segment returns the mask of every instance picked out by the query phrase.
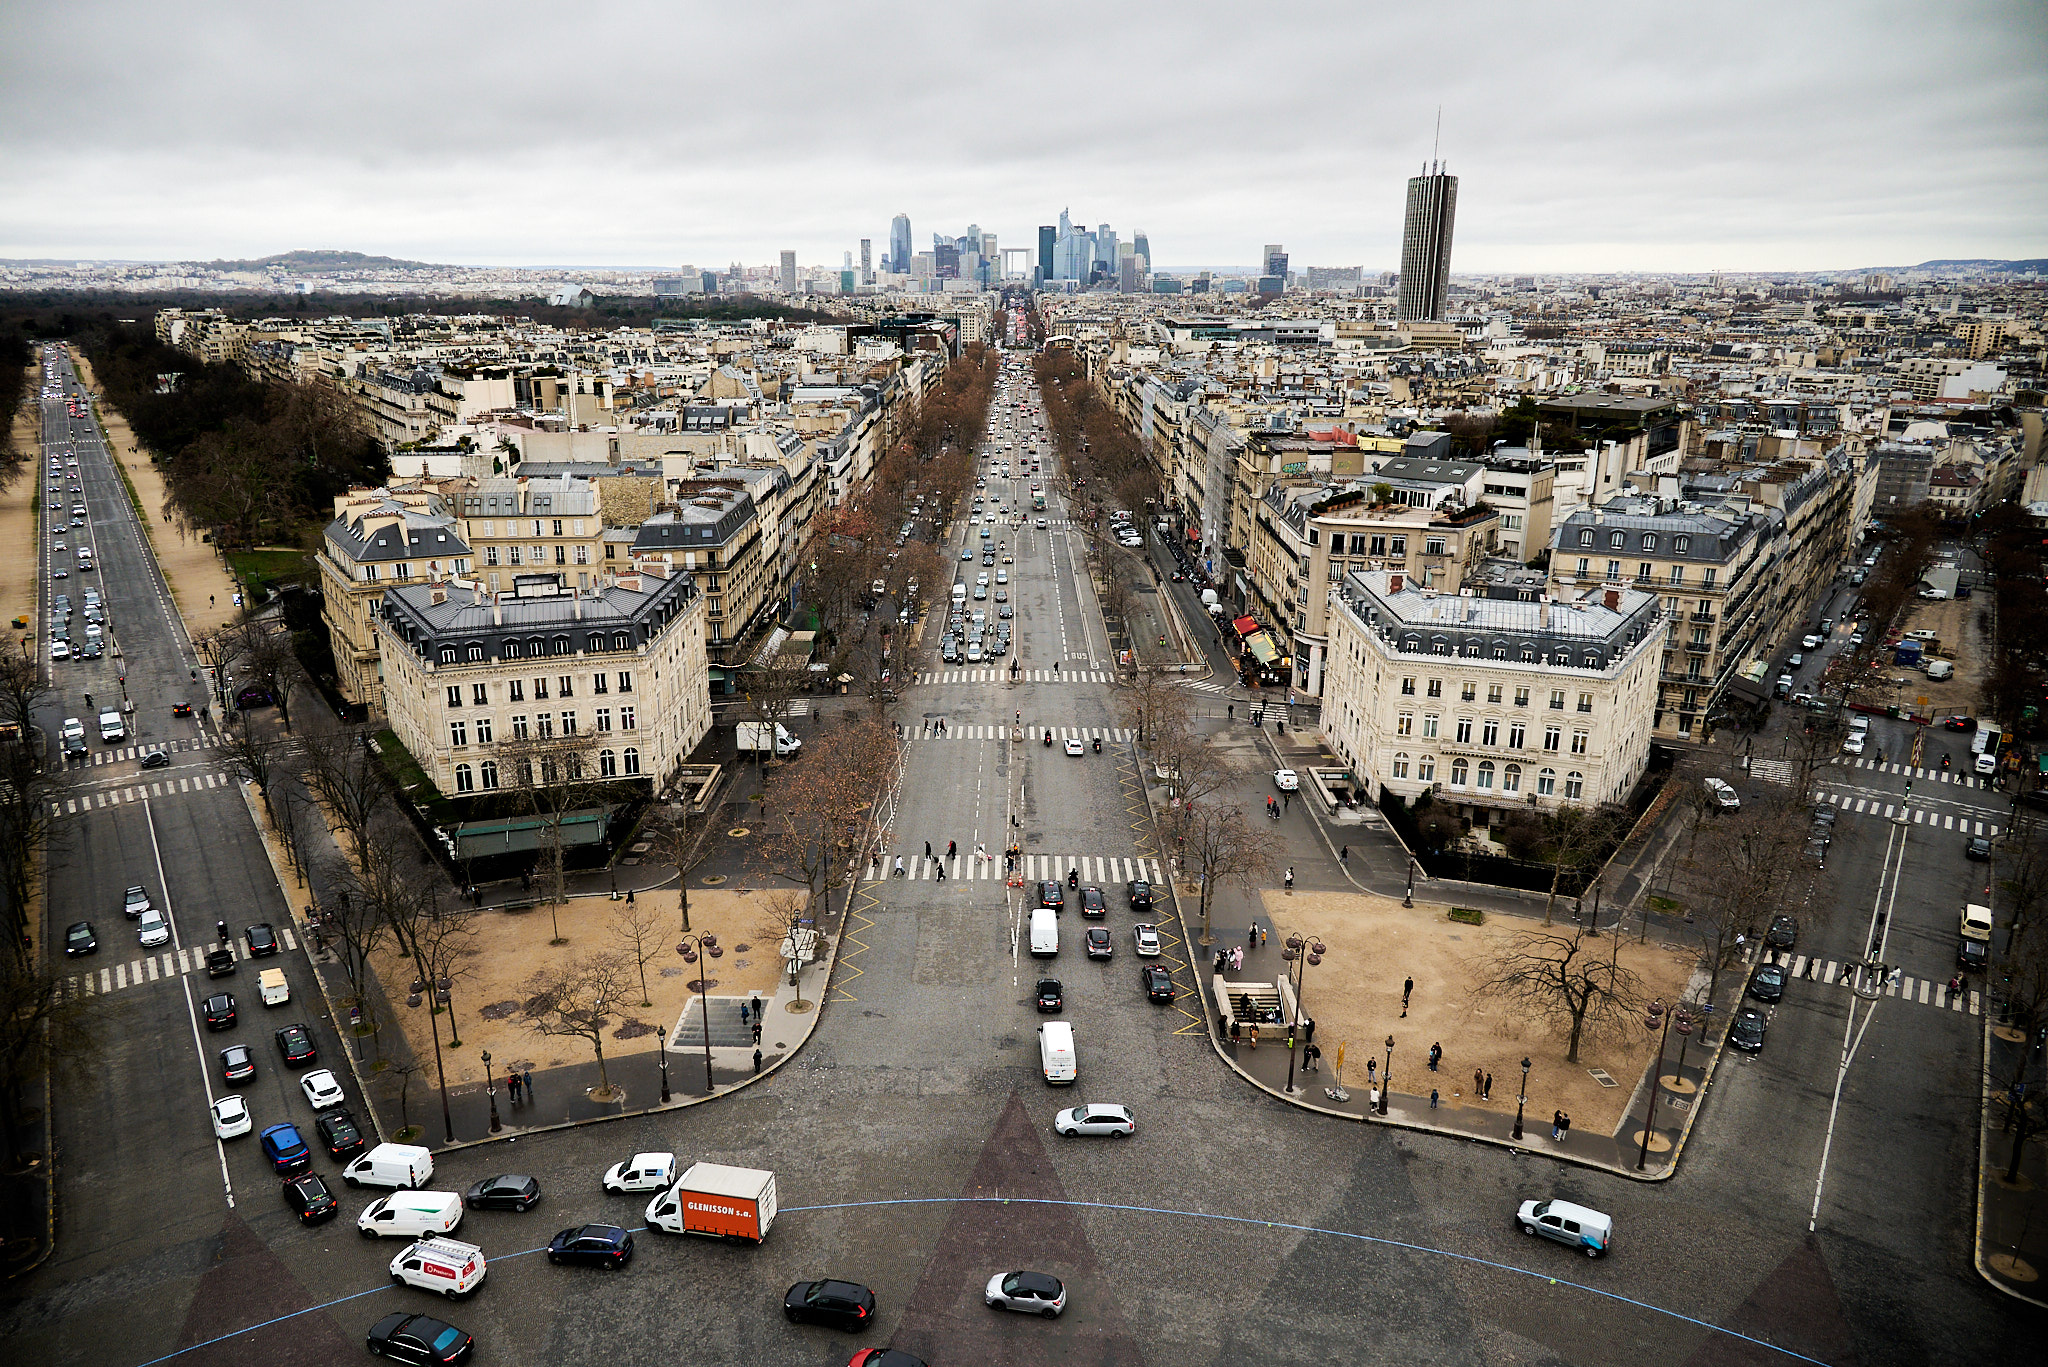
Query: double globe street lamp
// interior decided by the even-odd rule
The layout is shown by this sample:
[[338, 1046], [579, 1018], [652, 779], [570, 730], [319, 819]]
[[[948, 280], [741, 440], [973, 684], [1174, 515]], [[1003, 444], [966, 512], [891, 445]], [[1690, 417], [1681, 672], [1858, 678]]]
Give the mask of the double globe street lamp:
[[703, 1025], [704, 1060], [706, 1071], [706, 1090], [708, 1097], [714, 1090], [708, 1007], [708, 960], [722, 957], [724, 952], [715, 934], [708, 932], [682, 935], [675, 949], [686, 964], [699, 964], [700, 956], [706, 961], [700, 966], [697, 981]]
[[1646, 1107], [1636, 1169], [1640, 1171], [1645, 1169], [1656, 1100], [1661, 1082], [1661, 1067], [1669, 1032], [1675, 1027], [1683, 1039], [1692, 1033], [1693, 1023], [1690, 1013], [1682, 1007], [1668, 1014], [1662, 999], [1656, 999], [1646, 1008], [1644, 1024], [1647, 1029], [1660, 1032], [1659, 1047], [1652, 1068], [1652, 1085]]
[[[1305, 1018], [1301, 1005], [1303, 984], [1307, 967], [1319, 965], [1328, 948], [1319, 939], [1298, 934], [1289, 935], [1284, 944], [1283, 957], [1292, 967], [1295, 980], [1295, 1025], [1299, 1025]], [[1289, 1044], [1289, 1069], [1287, 1091], [1291, 1096], [1295, 1091], [1296, 1049], [1294, 1043], [1294, 1032], [1290, 1029]]]

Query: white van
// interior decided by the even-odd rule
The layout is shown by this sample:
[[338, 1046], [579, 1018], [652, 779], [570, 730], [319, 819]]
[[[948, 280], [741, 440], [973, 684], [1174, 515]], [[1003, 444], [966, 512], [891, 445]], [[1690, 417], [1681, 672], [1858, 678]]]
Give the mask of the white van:
[[343, 1179], [351, 1187], [366, 1185], [393, 1188], [420, 1188], [432, 1177], [434, 1167], [430, 1151], [424, 1147], [383, 1143], [349, 1164], [343, 1173]]
[[389, 1273], [395, 1282], [439, 1293], [451, 1300], [470, 1294], [481, 1284], [486, 1274], [486, 1259], [478, 1246], [443, 1238], [423, 1238], [410, 1245], [392, 1260]]
[[1078, 1072], [1072, 1025], [1066, 1022], [1049, 1022], [1038, 1026], [1038, 1034], [1042, 1074], [1049, 1085], [1070, 1085], [1076, 1081]]
[[1944, 659], [1934, 659], [1926, 662], [1924, 666], [1925, 677], [1932, 681], [1944, 681], [1949, 679], [1953, 676], [1954, 670], [1953, 664], [1949, 661]]
[[126, 734], [124, 721], [121, 712], [111, 709], [103, 709], [99, 715], [99, 730], [104, 743], [124, 738]]
[[1580, 1250], [1588, 1257], [1601, 1257], [1611, 1248], [1613, 1227], [1611, 1217], [1593, 1209], [1558, 1200], [1540, 1202], [1528, 1201], [1521, 1203], [1517, 1215], [1517, 1223], [1527, 1235], [1546, 1237]]
[[260, 971], [258, 978], [260, 999], [266, 1008], [288, 1003], [290, 999], [288, 982], [282, 969], [270, 968]]
[[460, 1225], [464, 1212], [464, 1204], [459, 1194], [433, 1191], [399, 1191], [371, 1203], [357, 1220], [359, 1230], [366, 1238], [401, 1236], [415, 1239], [451, 1232]]
[[1059, 937], [1056, 913], [1051, 908], [1039, 907], [1032, 911], [1029, 924], [1029, 950], [1033, 957], [1053, 957], [1057, 955], [1059, 946]]

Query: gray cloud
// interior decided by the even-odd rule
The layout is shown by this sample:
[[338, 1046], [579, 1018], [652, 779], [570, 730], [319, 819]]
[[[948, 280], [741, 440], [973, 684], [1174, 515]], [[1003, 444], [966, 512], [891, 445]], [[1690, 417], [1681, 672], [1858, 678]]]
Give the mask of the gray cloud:
[[1264, 241], [1285, 241], [1297, 263], [1394, 265], [1404, 180], [1427, 158], [1437, 106], [1443, 107], [1443, 157], [1462, 178], [1455, 262], [1462, 270], [1788, 269], [1907, 263], [1931, 256], [2048, 256], [2048, 44], [2037, 4], [1654, 4], [1214, 4], [979, 6], [936, 4], [360, 4], [349, 7], [18, 2], [0, 17], [0, 106], [13, 133], [0, 209], [0, 256], [213, 257], [327, 246], [453, 262], [602, 265], [765, 262], [781, 247], [829, 264], [905, 210], [920, 240], [976, 222], [1017, 246], [1067, 205], [1078, 222], [1146, 229], [1161, 266], [1250, 264]]

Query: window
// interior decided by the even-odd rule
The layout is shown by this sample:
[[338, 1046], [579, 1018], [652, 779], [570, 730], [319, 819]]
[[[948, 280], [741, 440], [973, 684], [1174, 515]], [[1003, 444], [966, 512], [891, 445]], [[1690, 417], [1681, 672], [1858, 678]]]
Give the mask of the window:
[[1471, 702], [1476, 699], [1476, 684], [1472, 681], [1468, 680], [1463, 682], [1461, 689], [1461, 701]]
[[564, 523], [562, 519], [552, 519], [552, 535], [556, 537], [560, 537], [564, 535]]
[[1594, 532], [1590, 529], [1582, 529], [1579, 534], [1578, 545], [1582, 547], [1591, 547], [1594, 543]]
[[1518, 707], [1527, 707], [1530, 702], [1530, 689], [1525, 686], [1520, 686], [1515, 689], [1514, 705]]
[[1607, 566], [1606, 573], [1608, 579], [1612, 580], [1621, 578], [1622, 570], [1622, 564], [1619, 560], [1611, 559], [1606, 562]]
[[566, 655], [571, 653], [571, 644], [569, 638], [564, 635], [558, 635], [552, 639], [552, 653], [556, 655]]
[[522, 548], [517, 545], [512, 545], [507, 548], [508, 564], [517, 566], [522, 564]]
[[1684, 584], [1685, 573], [1684, 566], [1674, 565], [1669, 568], [1668, 583], [1675, 586]]
[[1396, 735], [1401, 736], [1409, 736], [1413, 734], [1413, 713], [1404, 713], [1397, 715], [1396, 726]]
[[535, 730], [537, 739], [548, 740], [553, 738], [555, 717], [553, 713], [543, 712], [535, 715]]
[[1434, 639], [1431, 648], [1431, 653], [1439, 655], [1451, 655], [1451, 647], [1447, 639], [1439, 637]]
[[1491, 718], [1487, 718], [1484, 723], [1482, 731], [1482, 744], [1490, 747], [1498, 744], [1499, 728], [1499, 720]]
[[1455, 789], [1467, 787], [1468, 769], [1467, 762], [1462, 758], [1455, 758], [1452, 762], [1449, 774], [1450, 785]]
[[1710, 589], [1715, 588], [1717, 577], [1717, 570], [1712, 567], [1708, 567], [1703, 570], [1703, 587]]
[[454, 646], [441, 646], [438, 651], [438, 663], [445, 665], [456, 663], [457, 652]]
[[366, 582], [377, 582], [379, 577], [378, 566], [374, 564], [368, 564], [363, 567], [363, 577]]
[[[612, 649], [620, 651], [632, 649], [632, 642], [629, 634], [622, 632], [615, 632], [612, 636]], [[623, 687], [620, 691], [626, 691]]]
[[1426, 691], [1428, 697], [1439, 699], [1442, 695], [1442, 679], [1429, 679]]
[[1593, 694], [1581, 691], [1578, 695], [1576, 710], [1580, 713], [1590, 714], [1593, 710]]
[[1439, 730], [1439, 715], [1433, 713], [1423, 715], [1423, 738], [1437, 738]]
[[559, 698], [569, 698], [574, 696], [574, 684], [572, 676], [557, 676], [556, 683], [556, 693]]
[[462, 692], [460, 685], [447, 686], [445, 691], [447, 707], [458, 708], [463, 705]]
[[455, 765], [454, 771], [455, 785], [457, 793], [467, 793], [474, 790], [475, 784], [472, 766], [466, 763]]
[[1476, 785], [1479, 790], [1489, 791], [1494, 787], [1495, 767], [1491, 761], [1482, 760], [1477, 766], [1476, 775]]
[[619, 709], [619, 729], [623, 731], [630, 731], [636, 729], [635, 708], [628, 706], [624, 706]]
[[1576, 563], [1576, 574], [1580, 577], [1586, 577], [1590, 572], [1590, 559], [1583, 557], [1578, 557]]
[[1501, 705], [1504, 687], [1500, 684], [1496, 683], [1488, 686], [1487, 701], [1490, 705]]
[[1472, 736], [1472, 720], [1468, 717], [1461, 717], [1456, 720], [1455, 736], [1456, 742], [1460, 744], [1470, 744]]
[[561, 732], [563, 736], [567, 737], [576, 735], [578, 730], [576, 713], [572, 711], [564, 711], [560, 713]]
[[616, 544], [605, 544], [605, 559], [616, 559]]
[[609, 733], [612, 729], [612, 713], [610, 708], [602, 707], [595, 710], [595, 730], [600, 733]]
[[1435, 757], [1431, 755], [1423, 755], [1418, 758], [1417, 765], [1417, 778], [1424, 782], [1432, 782], [1435, 778]]
[[[1372, 535], [1369, 539], [1369, 554], [1373, 556], [1385, 556], [1387, 547], [1386, 537], [1382, 535]], [[1354, 545], [1358, 538], [1354, 538]]]
[[1401, 694], [1405, 696], [1413, 696], [1416, 691], [1415, 685], [1416, 681], [1413, 675], [1401, 678], [1400, 689]]
[[[1563, 710], [1565, 703], [1565, 695], [1563, 689], [1556, 689], [1551, 691], [1549, 706], [1552, 710]], [[1565, 662], [1569, 663], [1567, 657]]]
[[580, 566], [590, 564], [589, 546], [580, 544], [575, 547], [575, 563]]
[[1543, 749], [1548, 752], [1555, 752], [1560, 749], [1562, 737], [1562, 731], [1560, 727], [1552, 725], [1545, 728]]
[[1582, 730], [1575, 730], [1572, 736], [1571, 753], [1583, 755], [1588, 752], [1589, 733]]
[[1625, 533], [1618, 531], [1610, 533], [1608, 542], [1610, 549], [1622, 549], [1626, 543]]
[[633, 689], [633, 679], [630, 671], [619, 671], [617, 675], [617, 692], [621, 694], [631, 693]]
[[1673, 552], [1680, 555], [1687, 554], [1689, 550], [1689, 537], [1684, 535], [1674, 536], [1673, 547]]
[[542, 565], [546, 563], [546, 547], [536, 544], [530, 548], [531, 563], [535, 565]]
[[[1509, 656], [1508, 647], [1504, 644], [1496, 643], [1492, 650], [1492, 658], [1499, 660], [1506, 660]], [[1492, 692], [1498, 693], [1498, 686]]]
[[639, 751], [634, 747], [628, 746], [623, 750], [623, 769], [626, 776], [635, 776], [641, 773]]
[[1525, 746], [1526, 732], [1525, 724], [1518, 720], [1509, 726], [1508, 748], [1521, 749]]
[[546, 700], [549, 696], [549, 680], [545, 677], [538, 677], [533, 680], [533, 697], [537, 700]]
[[1641, 562], [1638, 567], [1637, 576], [1639, 580], [1647, 581], [1652, 577], [1654, 566], [1649, 562]]
[[1537, 792], [1539, 796], [1553, 796], [1555, 792], [1555, 770], [1548, 768], [1544, 768], [1539, 771], [1537, 779]]
[[613, 778], [617, 776], [617, 765], [616, 752], [608, 747], [600, 750], [598, 757], [599, 773], [600, 778]]
[[1431, 556], [1442, 556], [1446, 554], [1446, 539], [1433, 536], [1425, 538], [1425, 547], [1424, 554]]
[[1656, 535], [1645, 533], [1641, 539], [1641, 550], [1645, 553], [1653, 553], [1657, 550], [1658, 540]]
[[476, 740], [480, 744], [490, 744], [493, 739], [493, 723], [491, 718], [487, 716], [480, 716], [475, 719]]
[[1564, 798], [1575, 801], [1582, 799], [1584, 790], [1583, 775], [1575, 771], [1567, 775], [1564, 788]]
[[471, 699], [474, 705], [487, 705], [489, 701], [488, 685], [484, 683], [474, 683], [471, 687]]
[[482, 662], [485, 658], [485, 647], [480, 643], [470, 643], [466, 648], [467, 659], [471, 662]]
[[507, 682], [507, 701], [512, 702], [523, 702], [525, 698], [523, 681], [514, 679]]
[[479, 767], [479, 773], [481, 788], [486, 791], [496, 790], [499, 786], [499, 772], [497, 763], [493, 760], [484, 760]]
[[500, 563], [500, 555], [499, 548], [494, 545], [484, 547], [484, 562], [487, 567], [497, 567]]
[[604, 695], [609, 692], [609, 682], [608, 675], [601, 670], [593, 674], [592, 687], [593, 694]]
[[1410, 763], [1409, 756], [1404, 752], [1399, 752], [1394, 757], [1392, 762], [1391, 777], [1398, 779], [1406, 779], [1409, 775]]
[[512, 738], [517, 741], [524, 741], [529, 739], [528, 717], [524, 714], [512, 716], [511, 721]]
[[1406, 535], [1395, 535], [1391, 537], [1390, 552], [1391, 556], [1406, 558]]
[[467, 746], [467, 727], [466, 722], [458, 720], [449, 723], [450, 745], [457, 747]]
[[1511, 794], [1518, 793], [1520, 789], [1522, 771], [1518, 765], [1509, 764], [1504, 767], [1502, 774], [1501, 791], [1505, 794]]

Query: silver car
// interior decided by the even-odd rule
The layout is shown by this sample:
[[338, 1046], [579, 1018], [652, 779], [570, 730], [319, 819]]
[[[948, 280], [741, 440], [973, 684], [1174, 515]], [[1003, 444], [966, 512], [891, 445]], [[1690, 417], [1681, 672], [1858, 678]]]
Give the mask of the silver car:
[[1058, 1317], [1065, 1307], [1067, 1298], [1065, 1288], [1059, 1279], [1048, 1274], [1026, 1271], [992, 1276], [985, 1289], [985, 1300], [988, 1306], [1037, 1314], [1049, 1319]]
[[1060, 1111], [1055, 1118], [1055, 1132], [1063, 1136], [1084, 1135], [1103, 1135], [1123, 1138], [1134, 1134], [1135, 1124], [1131, 1108], [1120, 1104], [1090, 1104]]

